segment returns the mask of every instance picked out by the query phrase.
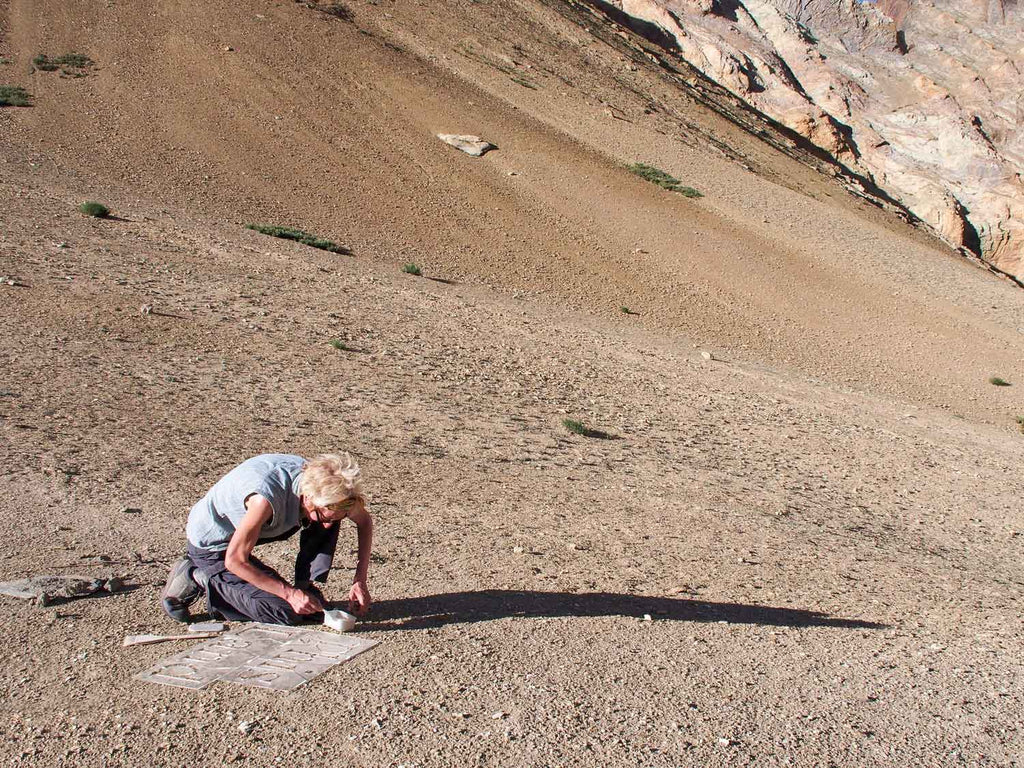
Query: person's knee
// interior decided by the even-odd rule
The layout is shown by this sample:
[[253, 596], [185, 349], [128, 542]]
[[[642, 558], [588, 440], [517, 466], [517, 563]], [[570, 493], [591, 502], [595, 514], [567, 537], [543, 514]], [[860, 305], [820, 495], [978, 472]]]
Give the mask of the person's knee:
[[303, 617], [295, 613], [287, 602], [283, 601], [265, 601], [256, 607], [255, 614], [252, 618], [256, 621], [264, 623], [293, 626], [303, 622]]

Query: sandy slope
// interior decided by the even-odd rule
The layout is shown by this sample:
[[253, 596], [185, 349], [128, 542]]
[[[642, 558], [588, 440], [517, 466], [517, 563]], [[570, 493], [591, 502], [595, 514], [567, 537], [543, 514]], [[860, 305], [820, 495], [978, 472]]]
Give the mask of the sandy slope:
[[[160, 2], [144, 24], [128, 24], [135, 12], [115, 3], [100, 11], [91, 4], [11, 2], [9, 16], [10, 72], [37, 96], [37, 108], [4, 115], [4, 132], [23, 155], [77, 176], [81, 187], [122, 205], [141, 195], [243, 222], [260, 220], [304, 226], [395, 262], [415, 260], [437, 274], [518, 290], [543, 291], [551, 300], [611, 317], [624, 305], [641, 313], [641, 324], [840, 383], [886, 392], [1009, 425], [1024, 405], [1015, 391], [995, 392], [986, 381], [993, 375], [1022, 380], [1021, 294], [949, 256], [942, 247], [865, 207], [791, 160], [767, 150], [668, 88], [648, 60], [643, 67], [542, 5], [471, 3], [434, 9], [393, 4], [355, 6], [357, 24], [342, 22], [289, 2], [253, 7], [223, 2]], [[22, 74], [35, 51], [85, 50], [100, 63], [93, 77], [64, 80], [51, 73]], [[688, 201], [633, 178], [614, 163], [652, 161], [706, 193], [701, 201]], [[502, 148], [482, 161], [464, 157], [436, 142], [434, 132], [480, 132]], [[707, 135], [726, 143], [764, 174], [752, 173], [708, 147]], [[506, 55], [537, 90], [516, 85], [503, 70]]]
[[[0, 579], [48, 570], [128, 573], [140, 590], [45, 610], [4, 599], [3, 757], [31, 764], [323, 763], [452, 765], [561, 764], [1013, 764], [1021, 750], [1021, 436], [1021, 292], [947, 254], [939, 246], [668, 91], [663, 79], [566, 21], [554, 4], [470, 3], [439, 7], [354, 3], [355, 25], [328, 19], [296, 4], [154, 3], [144, 12], [129, 4], [5, 2], [0, 82], [22, 83], [37, 96], [33, 109], [0, 111], [0, 272], [24, 285], [1, 287], [2, 351], [0, 528], [12, 546]], [[154, 602], [168, 563], [179, 553], [185, 509], [221, 472], [252, 452], [282, 449], [305, 453], [348, 447], [365, 465], [380, 529], [371, 585], [380, 601], [366, 630], [382, 647], [287, 697], [220, 686], [201, 694], [137, 685], [130, 678], [170, 648], [118, 649], [122, 634], [172, 628]], [[242, 230], [252, 219], [303, 226], [352, 245], [355, 257], [334, 256]], [[656, 162], [707, 194], [696, 203], [659, 191], [615, 165], [638, 159]], [[82, 80], [26, 71], [34, 53], [85, 50], [100, 64]], [[502, 148], [478, 161], [456, 154], [431, 137], [440, 130], [479, 131]], [[535, 91], [481, 62], [517, 40]], [[73, 212], [82, 198], [105, 199], [122, 219], [94, 222]], [[559, 422], [576, 416], [617, 439], [572, 438]], [[412, 259], [451, 284], [401, 275], [397, 265]], [[728, 142], [755, 174], [711, 149], [709, 136]], [[256, 718], [262, 727], [245, 737], [233, 723]], [[723, 361], [703, 361], [693, 345], [712, 347]], [[1018, 386], [990, 387], [993, 373]], [[606, 115], [602, 99], [632, 123]]]

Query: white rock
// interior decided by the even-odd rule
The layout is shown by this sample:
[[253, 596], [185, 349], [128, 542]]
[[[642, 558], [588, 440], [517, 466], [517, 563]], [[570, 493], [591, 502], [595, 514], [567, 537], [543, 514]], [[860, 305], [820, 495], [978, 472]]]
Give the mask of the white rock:
[[497, 146], [474, 135], [438, 134], [438, 138], [448, 144], [472, 156], [479, 157], [491, 150], [497, 149]]
[[221, 622], [201, 622], [188, 625], [188, 632], [193, 633], [200, 633], [221, 632], [226, 629], [226, 624]]

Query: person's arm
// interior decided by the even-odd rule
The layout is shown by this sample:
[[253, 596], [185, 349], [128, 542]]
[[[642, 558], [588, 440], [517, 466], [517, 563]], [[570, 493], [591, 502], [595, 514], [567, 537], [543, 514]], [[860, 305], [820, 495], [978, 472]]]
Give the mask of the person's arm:
[[259, 494], [255, 494], [246, 499], [246, 513], [229, 541], [225, 557], [225, 566], [233, 574], [262, 590], [286, 600], [295, 612], [301, 615], [315, 613], [324, 609], [319, 600], [254, 566], [249, 562], [249, 558], [259, 539], [260, 530], [272, 518], [273, 510], [268, 500]]
[[364, 505], [360, 505], [347, 516], [357, 525], [358, 547], [358, 560], [354, 578], [349, 597], [349, 608], [359, 615], [365, 615], [370, 608], [371, 600], [367, 582], [370, 559], [372, 548], [373, 522]]

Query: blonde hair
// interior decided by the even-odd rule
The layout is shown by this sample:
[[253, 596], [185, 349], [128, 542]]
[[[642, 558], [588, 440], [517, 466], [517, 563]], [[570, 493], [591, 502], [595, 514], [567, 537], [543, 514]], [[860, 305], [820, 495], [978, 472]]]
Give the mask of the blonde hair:
[[318, 506], [327, 506], [352, 498], [363, 499], [360, 470], [358, 465], [347, 452], [343, 454], [322, 454], [307, 463], [302, 473], [300, 483], [300, 491], [302, 495], [308, 497]]

